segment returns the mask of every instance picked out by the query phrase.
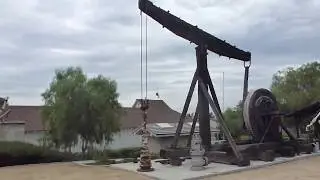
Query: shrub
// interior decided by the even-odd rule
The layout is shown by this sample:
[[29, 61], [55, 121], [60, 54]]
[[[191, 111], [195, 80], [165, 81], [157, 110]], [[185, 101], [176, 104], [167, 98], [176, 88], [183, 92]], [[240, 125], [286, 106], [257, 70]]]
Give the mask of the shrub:
[[121, 158], [137, 158], [139, 156], [141, 148], [137, 147], [138, 148], [125, 148], [113, 150], [114, 149], [108, 149], [101, 151], [97, 151], [93, 154], [100, 156], [101, 157], [107, 157], [112, 159]]
[[19, 165], [28, 164], [42, 163], [57, 162], [70, 161], [75, 160], [74, 156], [70, 153], [65, 153], [36, 146], [31, 144], [20, 142], [0, 142], [0, 167], [5, 166]]
[[[137, 148], [125, 148], [114, 150], [106, 149], [108, 150], [99, 151], [95, 151], [89, 156], [92, 156], [92, 160], [93, 159], [100, 162], [104, 164], [108, 164], [121, 163], [132, 162], [136, 163], [138, 162], [137, 158], [139, 158], [141, 149], [140, 147], [135, 147]], [[156, 159], [160, 158], [158, 154], [151, 153], [151, 159]], [[124, 159], [121, 161], [116, 161], [110, 159]]]
[[140, 150], [142, 149], [138, 147], [136, 148], [124, 148], [119, 150], [119, 154], [120, 158], [135, 158], [139, 156], [140, 154]]

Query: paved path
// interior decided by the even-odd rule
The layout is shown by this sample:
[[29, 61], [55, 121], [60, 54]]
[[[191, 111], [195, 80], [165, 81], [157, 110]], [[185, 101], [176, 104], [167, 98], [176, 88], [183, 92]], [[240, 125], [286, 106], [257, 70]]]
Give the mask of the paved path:
[[263, 180], [320, 180], [320, 157], [312, 157], [307, 159], [299, 160], [287, 163], [271, 166], [265, 168], [246, 171], [240, 172], [234, 174], [224, 175], [208, 178], [204, 179], [207, 180]]
[[[85, 167], [69, 163], [58, 163], [56, 164], [34, 165], [8, 167], [0, 168], [0, 179], [7, 180], [59, 180], [128, 180], [149, 180], [149, 178], [130, 172], [99, 166], [95, 166]], [[312, 157], [307, 159], [295, 161], [283, 164], [276, 165], [260, 169], [246, 171], [233, 174], [217, 176], [216, 177], [206, 178], [205, 180], [255, 180], [320, 180], [320, 157]]]

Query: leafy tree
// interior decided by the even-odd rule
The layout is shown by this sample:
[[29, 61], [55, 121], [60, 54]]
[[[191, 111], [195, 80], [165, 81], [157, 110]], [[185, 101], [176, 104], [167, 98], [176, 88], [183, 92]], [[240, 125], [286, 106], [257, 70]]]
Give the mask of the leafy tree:
[[[121, 107], [117, 100], [118, 96], [116, 82], [99, 75], [99, 76], [89, 80], [87, 83], [87, 97], [83, 98], [84, 102], [84, 115], [79, 124], [78, 131], [81, 138], [84, 143], [82, 147], [84, 152], [90, 142], [91, 146], [93, 142], [99, 144], [103, 142], [108, 143], [112, 141], [113, 133], [119, 131], [119, 120], [121, 113]], [[87, 120], [90, 119], [90, 121]]]
[[121, 113], [121, 107], [117, 100], [118, 96], [116, 82], [100, 75], [89, 80], [80, 67], [68, 67], [68, 68], [55, 71], [55, 76], [48, 89], [42, 94], [45, 104], [42, 113], [44, 121], [48, 128], [47, 136], [56, 148], [69, 148], [78, 143], [78, 140], [81, 139], [82, 147], [82, 152], [84, 153], [88, 150], [88, 146], [95, 143], [99, 144], [103, 142], [108, 143], [112, 141], [113, 133], [117, 132], [119, 129], [118, 119]]
[[223, 114], [226, 124], [230, 131], [231, 135], [235, 138], [239, 138], [243, 131], [242, 124], [242, 110], [240, 107], [240, 105], [235, 106], [237, 107], [231, 108], [227, 108], [224, 112]]
[[297, 68], [290, 67], [284, 70], [278, 72], [273, 76], [271, 88], [272, 93], [276, 96], [277, 100], [279, 103], [281, 110], [288, 111], [301, 108], [302, 107], [310, 104], [315, 101], [320, 100], [320, 62], [313, 62], [311, 63], [307, 63]]

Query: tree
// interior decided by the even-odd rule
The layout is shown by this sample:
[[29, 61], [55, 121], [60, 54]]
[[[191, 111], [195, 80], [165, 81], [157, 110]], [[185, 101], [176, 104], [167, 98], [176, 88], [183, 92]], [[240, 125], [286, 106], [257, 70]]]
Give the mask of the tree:
[[290, 67], [284, 70], [276, 72], [273, 77], [271, 87], [271, 92], [275, 95], [282, 111], [289, 111], [300, 108], [304, 106], [308, 105], [315, 101], [320, 100], [320, 62], [313, 62], [311, 63], [307, 63], [297, 68]]
[[230, 131], [231, 135], [235, 138], [239, 138], [243, 131], [242, 124], [242, 116], [241, 101], [236, 107], [232, 108], [227, 108], [224, 112], [223, 114], [226, 124]]
[[119, 118], [121, 114], [121, 106], [117, 99], [119, 95], [117, 92], [117, 86], [115, 81], [106, 78], [101, 75], [91, 79], [88, 79], [80, 67], [69, 67], [68, 68], [56, 70], [55, 75], [48, 89], [42, 94], [45, 104], [42, 113], [44, 121], [48, 128], [47, 136], [56, 148], [70, 148], [77, 143], [80, 138], [82, 145], [82, 152], [84, 153], [88, 150], [88, 146], [94, 143], [99, 144], [103, 142], [108, 143], [112, 141], [113, 133], [119, 131]]
[[[83, 142], [83, 151], [87, 149], [89, 143], [96, 143], [100, 144], [103, 140], [105, 144], [112, 141], [113, 133], [119, 131], [119, 120], [121, 113], [121, 107], [117, 100], [118, 96], [116, 82], [99, 75], [98, 77], [91, 79], [87, 82], [87, 99], [84, 103], [85, 107], [84, 106], [85, 114], [85, 118], [81, 118], [78, 129], [79, 134]], [[90, 119], [90, 121], [87, 120]]]

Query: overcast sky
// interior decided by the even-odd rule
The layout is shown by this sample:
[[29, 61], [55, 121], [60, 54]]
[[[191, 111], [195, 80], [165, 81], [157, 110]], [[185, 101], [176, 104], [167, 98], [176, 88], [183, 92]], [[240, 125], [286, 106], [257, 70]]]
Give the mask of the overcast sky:
[[[71, 66], [81, 66], [86, 73], [91, 76], [102, 74], [117, 81], [120, 95], [120, 101], [123, 106], [131, 106], [136, 98], [140, 98], [140, 12], [138, 8], [138, 0], [119, 0], [115, 1], [97, 0], [0, 0], [0, 57], [1, 65], [0, 92], [1, 96], [10, 96], [10, 104], [23, 105], [42, 105], [40, 94], [47, 88], [56, 68]], [[314, 0], [288, 0], [284, 1], [270, 0], [238, 0], [152, 0], [156, 5], [222, 39], [252, 53], [252, 64], [250, 74], [249, 89], [262, 87], [266, 88], [270, 86], [272, 75], [277, 71], [288, 66], [294, 66], [319, 59], [320, 35], [320, 1]], [[173, 34], [148, 17], [148, 97], [155, 99], [155, 91], [159, 92], [160, 98], [164, 100], [174, 109], [181, 111], [196, 66], [195, 55], [195, 45]], [[209, 69], [222, 107], [222, 71], [225, 75], [225, 92], [224, 101], [225, 107], [234, 105], [241, 99], [244, 69], [242, 63], [236, 60], [220, 57], [210, 52], [208, 56]], [[191, 106], [195, 108], [195, 100]]]

